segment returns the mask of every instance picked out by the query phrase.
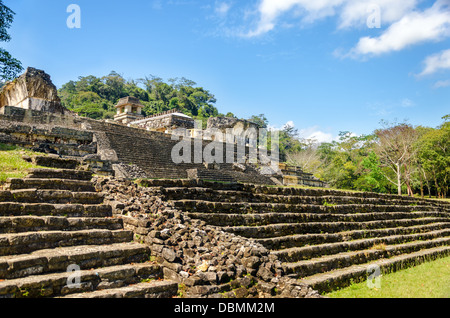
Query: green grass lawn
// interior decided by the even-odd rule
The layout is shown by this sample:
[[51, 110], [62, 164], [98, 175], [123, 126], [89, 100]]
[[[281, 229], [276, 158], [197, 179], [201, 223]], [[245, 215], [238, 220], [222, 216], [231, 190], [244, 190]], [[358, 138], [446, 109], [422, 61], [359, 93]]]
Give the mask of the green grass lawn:
[[[423, 199], [434, 200], [436, 200], [450, 203], [450, 198], [437, 198], [436, 196], [432, 196], [430, 197], [427, 195], [426, 194], [423, 198]], [[422, 198], [420, 195], [421, 194], [415, 194], [414, 197], [420, 199]]]
[[393, 273], [381, 276], [381, 289], [369, 289], [366, 281], [349, 287], [324, 295], [331, 298], [450, 298], [450, 256]]
[[26, 155], [29, 156], [35, 154], [29, 150], [24, 149], [19, 147], [2, 144], [0, 144], [0, 185], [5, 182], [9, 178], [24, 178], [27, 174], [27, 170], [36, 167], [32, 163], [25, 161], [22, 157]]

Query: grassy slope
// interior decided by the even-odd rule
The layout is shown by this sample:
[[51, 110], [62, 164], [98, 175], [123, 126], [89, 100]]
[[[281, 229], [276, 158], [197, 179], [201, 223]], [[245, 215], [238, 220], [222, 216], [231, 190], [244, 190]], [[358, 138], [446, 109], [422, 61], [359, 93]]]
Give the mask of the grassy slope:
[[381, 289], [369, 289], [366, 282], [355, 284], [341, 290], [327, 294], [326, 296], [332, 298], [450, 298], [450, 256], [393, 273], [381, 276]]
[[25, 155], [29, 156], [33, 155], [33, 152], [19, 147], [0, 144], [0, 184], [4, 183], [7, 178], [24, 178], [27, 174], [27, 169], [37, 167], [32, 164], [21, 158]]

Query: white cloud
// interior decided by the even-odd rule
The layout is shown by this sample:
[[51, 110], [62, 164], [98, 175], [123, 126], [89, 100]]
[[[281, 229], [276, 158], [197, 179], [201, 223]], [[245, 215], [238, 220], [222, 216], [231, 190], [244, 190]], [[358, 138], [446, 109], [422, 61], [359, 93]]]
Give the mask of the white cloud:
[[[333, 136], [333, 134], [322, 131], [319, 126], [314, 126], [310, 127], [301, 129], [298, 129], [298, 137], [301, 139], [307, 139], [314, 140], [319, 143], [330, 142], [334, 141], [335, 139], [336, 141], [340, 138], [337, 136]], [[285, 124], [280, 127], [273, 126], [269, 125], [268, 129], [269, 131], [274, 130], [281, 130], [287, 126], [293, 127], [295, 128], [296, 126], [293, 120], [286, 122]]]
[[283, 126], [286, 126], [295, 127], [295, 123], [293, 121], [289, 121]]
[[437, 81], [433, 86], [435, 89], [449, 87], [450, 85], [450, 80], [443, 80], [441, 81]]
[[300, 138], [316, 140], [318, 143], [322, 143], [326, 142], [328, 143], [338, 139], [338, 137], [334, 136], [332, 135], [334, 134], [324, 132], [320, 130], [320, 127], [316, 126], [315, 126], [299, 130], [299, 134]]
[[227, 14], [231, 8], [231, 4], [226, 2], [218, 2], [220, 3], [216, 3], [215, 11], [217, 15], [223, 16], [227, 15]]
[[295, 124], [292, 120], [285, 123], [285, 124], [280, 127], [271, 125], [269, 123], [268, 128], [269, 131], [274, 130], [283, 130], [286, 126], [295, 127]]
[[256, 28], [246, 34], [249, 37], [254, 37], [262, 35], [275, 29], [279, 20], [282, 15], [290, 12], [297, 16], [301, 16], [302, 23], [311, 23], [320, 19], [332, 16], [338, 16], [340, 29], [366, 25], [371, 12], [371, 8], [378, 7], [382, 15], [383, 23], [391, 23], [397, 21], [416, 7], [419, 0], [313, 0], [261, 0], [257, 10], [259, 17]]
[[407, 97], [402, 99], [394, 100], [374, 101], [367, 103], [367, 109], [370, 111], [369, 116], [385, 117], [390, 116], [396, 114], [404, 113], [404, 108], [411, 108], [417, 106], [416, 102]]
[[407, 98], [404, 98], [401, 102], [401, 107], [407, 108], [415, 106], [415, 103], [411, 100]]
[[450, 17], [449, 0], [436, 0], [432, 6], [424, 9], [419, 9], [418, 5], [424, 1], [417, 0], [285, 0], [260, 0], [257, 10], [257, 23], [251, 30], [240, 34], [249, 37], [255, 37], [263, 35], [277, 28], [287, 24], [289, 20], [283, 16], [290, 14], [296, 19], [304, 23], [310, 23], [323, 18], [334, 16], [338, 18], [338, 30], [352, 28], [367, 27], [368, 20], [374, 7], [379, 9], [382, 26], [386, 28], [381, 35], [374, 37], [361, 37], [355, 47], [346, 53], [338, 53], [343, 50], [336, 50], [336, 55], [355, 58], [376, 56], [405, 49], [414, 45], [425, 43], [441, 41], [450, 36]]
[[347, 0], [345, 6], [344, 5], [340, 14], [340, 21], [339, 28], [350, 28], [350, 27], [367, 25], [367, 21], [373, 10], [375, 8], [379, 10], [382, 24], [389, 24], [398, 21], [406, 14], [413, 10], [417, 5], [418, 0]]
[[423, 71], [418, 75], [420, 76], [429, 75], [434, 73], [440, 70], [450, 69], [450, 48], [449, 50], [445, 50], [433, 55], [427, 57], [424, 62], [425, 66]]
[[163, 6], [162, 4], [162, 0], [153, 0], [152, 4], [152, 8], [155, 10], [161, 10]]
[[246, 36], [251, 37], [259, 36], [273, 30], [276, 26], [278, 17], [285, 13], [292, 10], [302, 10], [306, 12], [306, 20], [312, 21], [322, 17], [334, 14], [334, 7], [342, 4], [346, 0], [317, 0], [313, 1], [307, 0], [261, 0], [258, 10], [259, 16], [259, 20], [255, 29], [247, 33]]
[[331, 134], [320, 131], [315, 131], [306, 138], [315, 140], [319, 143], [330, 143], [335, 140], [338, 139]]
[[432, 7], [420, 12], [415, 11], [407, 14], [398, 21], [392, 24], [383, 34], [378, 37], [365, 37], [361, 38], [355, 48], [350, 51], [350, 56], [355, 57], [366, 55], [380, 55], [394, 51], [398, 51], [414, 45], [426, 42], [439, 41], [450, 36], [450, 12], [447, 5], [448, 1], [438, 1]]

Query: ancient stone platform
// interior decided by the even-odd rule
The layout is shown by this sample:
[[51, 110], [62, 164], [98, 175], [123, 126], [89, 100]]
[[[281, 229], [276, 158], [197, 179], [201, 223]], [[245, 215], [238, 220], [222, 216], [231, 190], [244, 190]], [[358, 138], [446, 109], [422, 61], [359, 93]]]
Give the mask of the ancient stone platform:
[[190, 217], [218, 227], [225, 231], [253, 240], [267, 248], [280, 261], [283, 275], [293, 278], [312, 287], [320, 292], [326, 292], [347, 286], [352, 282], [367, 280], [369, 266], [376, 265], [385, 273], [416, 265], [423, 262], [450, 255], [450, 204], [437, 201], [371, 193], [359, 193], [328, 190], [262, 186], [258, 185], [213, 183], [199, 181], [188, 184], [174, 180], [146, 180], [144, 185], [159, 191], [160, 195], [177, 210], [183, 211]]
[[[48, 163], [49, 169], [32, 169], [26, 179], [9, 179], [5, 190], [0, 191], [0, 298], [25, 298], [58, 297], [84, 298], [171, 297], [177, 294], [178, 284], [163, 280], [162, 266], [150, 261], [150, 247], [133, 241], [133, 231], [124, 230], [122, 219], [112, 218], [112, 207], [103, 203], [104, 193], [97, 192], [90, 181], [92, 173], [84, 171], [57, 168]], [[79, 272], [68, 270], [74, 265], [78, 266]], [[71, 280], [74, 274], [80, 281]], [[63, 161], [55, 166], [67, 164]]]

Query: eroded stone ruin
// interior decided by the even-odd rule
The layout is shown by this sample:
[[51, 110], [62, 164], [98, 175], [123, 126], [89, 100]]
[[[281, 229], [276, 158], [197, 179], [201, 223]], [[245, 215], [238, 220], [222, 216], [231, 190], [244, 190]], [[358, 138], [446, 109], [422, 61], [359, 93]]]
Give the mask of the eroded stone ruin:
[[[13, 86], [7, 86], [8, 99], [0, 110], [0, 142], [29, 148], [42, 154], [24, 158], [39, 167], [30, 170], [27, 177], [8, 179], [0, 191], [0, 297], [18, 298], [61, 297], [77, 298], [132, 297], [163, 298], [178, 297], [243, 298], [250, 297], [275, 297], [290, 298], [321, 297], [320, 294], [367, 278], [367, 267], [375, 265], [384, 273], [408, 267], [429, 260], [450, 255], [450, 204], [442, 202], [390, 195], [280, 186], [286, 180], [294, 184], [323, 185], [320, 181], [305, 175], [294, 167], [281, 166], [282, 175], [269, 177], [260, 173], [257, 166], [246, 164], [173, 164], [169, 154], [177, 141], [166, 133], [84, 118], [66, 112], [43, 102], [40, 110], [8, 105], [12, 100]], [[39, 94], [22, 81], [19, 95], [34, 99], [38, 95], [54, 102], [52, 87], [41, 72], [35, 72], [37, 78], [29, 81], [50, 91]], [[80, 279], [78, 284], [71, 281], [73, 269]], [[203, 148], [209, 141], [202, 140]]]
[[23, 74], [14, 80], [7, 83], [5, 85], [0, 92], [0, 107], [7, 106], [12, 106], [28, 110], [35, 110], [50, 113], [64, 114], [67, 110], [61, 105], [61, 101], [57, 94], [57, 88], [51, 81], [50, 76], [43, 71], [30, 67], [28, 67], [24, 74]]

